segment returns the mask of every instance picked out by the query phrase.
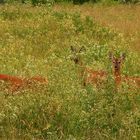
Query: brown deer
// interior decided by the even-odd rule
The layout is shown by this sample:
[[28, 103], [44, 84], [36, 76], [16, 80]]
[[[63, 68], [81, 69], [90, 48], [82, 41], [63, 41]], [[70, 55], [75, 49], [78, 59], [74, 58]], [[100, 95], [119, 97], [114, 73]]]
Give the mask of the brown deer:
[[14, 76], [4, 74], [0, 74], [0, 81], [3, 81], [9, 84], [9, 91], [13, 92], [17, 91], [22, 88], [25, 87], [30, 87], [30, 84], [35, 82], [44, 83], [48, 84], [48, 80], [45, 78], [37, 76], [36, 77], [26, 78], [21, 78]]
[[[73, 57], [72, 55], [71, 60], [73, 60], [75, 64], [76, 65], [80, 68], [77, 69], [79, 69], [79, 73], [80, 75], [78, 76], [82, 77], [82, 82], [84, 86], [89, 83], [97, 86], [97, 85], [101, 83], [106, 79], [107, 79], [108, 75], [108, 73], [106, 71], [102, 70], [96, 71], [91, 68], [89, 68], [85, 67], [82, 61], [81, 62], [81, 58], [80, 53], [84, 50], [86, 49], [83, 47], [78, 50], [76, 49], [72, 46], [71, 45], [71, 50], [73, 54]], [[125, 53], [121, 54], [119, 58], [117, 58], [113, 55], [114, 54], [110, 52], [109, 55], [109, 59], [111, 60], [112, 64], [112, 66], [115, 84], [116, 89], [118, 88], [122, 81], [123, 82], [127, 82], [129, 84], [133, 82], [134, 83], [136, 83], [140, 88], [140, 78], [138, 77], [133, 77], [123, 76], [122, 78], [121, 73], [121, 68], [123, 63], [125, 59]]]
[[86, 49], [83, 47], [82, 46], [79, 50], [75, 49], [72, 45], [71, 47], [71, 50], [73, 54], [71, 57], [71, 61], [72, 59], [77, 67], [78, 65], [79, 75], [81, 78], [82, 76], [82, 85], [90, 84], [98, 86], [98, 84], [99, 84], [104, 81], [106, 76], [107, 76], [107, 73], [106, 72], [102, 70], [98, 71], [96, 71], [91, 68], [85, 67], [82, 61], [81, 62], [81, 57], [80, 53]]
[[109, 57], [112, 63], [113, 67], [113, 71], [115, 83], [116, 87], [118, 88], [119, 85], [123, 82], [127, 83], [128, 84], [136, 84], [139, 88], [140, 86], [140, 77], [136, 77], [124, 76], [121, 75], [121, 71], [122, 65], [124, 61], [126, 56], [125, 55], [124, 53], [119, 56], [121, 57], [117, 58], [113, 55], [114, 54], [110, 52], [109, 55]]

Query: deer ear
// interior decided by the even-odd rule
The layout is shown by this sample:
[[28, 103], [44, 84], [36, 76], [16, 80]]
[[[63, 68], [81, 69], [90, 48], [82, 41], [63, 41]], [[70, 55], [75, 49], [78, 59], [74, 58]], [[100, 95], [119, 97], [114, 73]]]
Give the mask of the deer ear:
[[114, 56], [112, 52], [109, 52], [109, 56], [108, 54], [110, 60], [113, 60]]
[[124, 54], [123, 52], [120, 57], [121, 57], [122, 60], [125, 60], [126, 56], [125, 52]]
[[83, 46], [82, 46], [79, 51], [79, 53], [87, 50], [86, 49], [84, 46]]
[[70, 46], [72, 52], [76, 52], [75, 48], [72, 46]]

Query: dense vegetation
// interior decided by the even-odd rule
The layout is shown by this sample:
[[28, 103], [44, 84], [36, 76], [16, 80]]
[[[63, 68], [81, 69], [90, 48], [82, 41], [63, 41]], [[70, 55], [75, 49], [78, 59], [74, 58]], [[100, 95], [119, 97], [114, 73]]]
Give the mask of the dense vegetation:
[[[130, 88], [124, 83], [117, 93], [115, 92], [111, 70], [112, 70], [108, 57], [108, 52], [113, 51], [116, 56], [119, 56], [121, 52], [126, 52], [126, 60], [123, 66], [122, 73], [123, 75], [140, 76], [140, 59], [137, 53], [130, 51], [129, 46], [128, 48], [130, 42], [125, 40], [124, 35], [109, 28], [103, 27], [98, 24], [90, 16], [84, 16], [77, 12], [72, 13], [64, 12], [55, 12], [52, 8], [44, 6], [36, 7], [32, 7], [29, 5], [6, 5], [0, 7], [0, 65], [1, 73], [19, 76], [20, 77], [30, 77], [36, 75], [40, 75], [43, 77], [48, 77], [49, 83], [48, 85], [34, 85], [35, 90], [29, 89], [24, 89], [12, 95], [3, 89], [5, 83], [1, 82], [0, 85], [0, 138], [15, 139], [31, 139], [35, 138], [46, 139], [98, 139], [139, 139], [140, 135], [140, 99], [139, 90], [135, 87]], [[70, 59], [71, 55], [70, 47], [71, 45], [77, 48], [84, 46], [87, 50], [81, 54], [81, 58], [85, 66], [98, 70], [102, 69], [108, 72], [109, 76], [106, 81], [97, 88], [91, 85], [84, 87], [81, 84], [81, 80], [78, 74], [78, 69]]]
[[78, 4], [82, 5], [82, 4], [90, 2], [91, 3], [95, 3], [110, 4], [117, 4], [117, 3], [121, 4], [119, 3], [128, 4], [132, 3], [130, 4], [135, 4], [140, 2], [139, 0], [19, 0], [21, 1], [15, 0], [0, 0], [0, 4], [9, 3], [18, 3], [16, 2], [24, 4], [28, 3], [32, 3], [32, 5], [37, 6], [35, 5], [40, 5], [44, 4], [47, 5], [45, 4], [49, 5], [53, 5], [55, 3], [72, 3], [76, 5]]

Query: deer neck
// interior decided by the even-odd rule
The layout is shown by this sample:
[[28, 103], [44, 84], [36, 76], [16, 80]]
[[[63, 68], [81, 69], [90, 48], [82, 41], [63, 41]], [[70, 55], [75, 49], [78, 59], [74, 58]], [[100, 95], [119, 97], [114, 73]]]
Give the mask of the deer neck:
[[114, 79], [116, 84], [119, 85], [121, 81], [121, 74], [120, 70], [114, 70]]
[[77, 69], [78, 67], [79, 79], [81, 79], [82, 85], [86, 84], [85, 83], [85, 70], [86, 68], [82, 62], [80, 62], [79, 64], [78, 62]]

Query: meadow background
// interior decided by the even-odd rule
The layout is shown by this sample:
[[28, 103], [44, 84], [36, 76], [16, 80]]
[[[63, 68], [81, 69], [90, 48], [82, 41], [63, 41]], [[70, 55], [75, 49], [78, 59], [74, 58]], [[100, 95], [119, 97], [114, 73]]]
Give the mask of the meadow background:
[[[24, 89], [19, 91], [13, 95], [4, 89], [6, 83], [0, 80], [0, 139], [48, 139], [52, 140], [61, 139], [71, 140], [114, 139], [140, 139], [140, 93], [138, 87], [133, 87], [130, 91], [128, 86], [124, 83], [117, 94], [114, 89], [114, 82], [112, 74], [112, 65], [108, 58], [109, 51], [112, 51], [117, 57], [122, 52], [126, 53], [126, 59], [122, 68], [122, 75], [136, 76], [140, 76], [140, 50], [139, 46], [140, 40], [140, 17], [139, 13], [140, 7], [138, 4], [134, 5], [129, 0], [129, 4], [121, 4], [121, 2], [102, 2], [94, 4], [91, 2], [80, 5], [75, 5], [71, 2], [56, 3], [51, 1], [44, 5], [40, 2], [34, 3], [26, 0], [24, 4], [15, 1], [6, 1], [5, 5], [0, 5], [0, 73], [5, 74], [22, 77], [31, 77], [37, 75], [48, 78], [48, 85], [34, 85], [34, 88]], [[70, 59], [71, 54], [70, 45], [78, 48], [85, 47], [86, 51], [80, 54], [85, 66], [90, 67], [96, 70], [104, 70], [108, 72], [109, 76], [105, 82], [98, 87], [90, 85], [83, 87], [81, 84], [81, 80], [78, 74], [78, 69]]]

